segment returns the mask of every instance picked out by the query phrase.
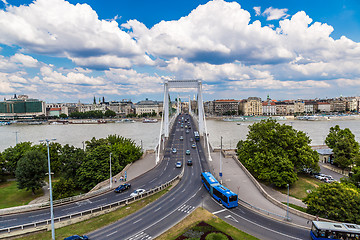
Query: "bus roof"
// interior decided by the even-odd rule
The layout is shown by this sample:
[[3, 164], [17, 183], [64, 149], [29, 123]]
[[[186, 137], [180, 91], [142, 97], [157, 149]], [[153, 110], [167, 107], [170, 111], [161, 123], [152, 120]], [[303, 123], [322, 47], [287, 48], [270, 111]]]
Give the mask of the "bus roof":
[[202, 173], [207, 180], [210, 185], [214, 187], [215, 186], [220, 185], [220, 184], [210, 172], [204, 172]]
[[313, 221], [313, 223], [317, 229], [321, 230], [338, 231], [360, 234], [360, 226], [355, 224], [349, 223], [337, 223], [329, 222], [317, 221]]
[[219, 191], [223, 193], [224, 195], [228, 197], [233, 195], [237, 195], [234, 193], [229, 189], [221, 185], [213, 187], [215, 188]]

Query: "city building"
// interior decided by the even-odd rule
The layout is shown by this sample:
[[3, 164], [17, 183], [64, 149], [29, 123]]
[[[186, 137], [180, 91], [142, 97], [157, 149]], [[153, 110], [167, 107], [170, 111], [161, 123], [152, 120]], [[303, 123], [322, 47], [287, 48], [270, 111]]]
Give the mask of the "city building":
[[216, 100], [212, 101], [212, 106], [210, 106], [212, 114], [217, 115], [238, 115], [239, 113], [239, 100], [229, 99], [219, 99], [221, 100]]
[[119, 116], [126, 116], [130, 114], [134, 113], [134, 107], [132, 102], [128, 99], [123, 99], [123, 100], [119, 102], [115, 101], [110, 101], [107, 107], [109, 110], [113, 111]]
[[17, 98], [16, 93], [13, 98], [0, 102], [0, 118], [6, 119], [31, 118], [32, 118], [46, 115], [46, 106], [45, 102], [35, 99], [28, 98], [28, 96], [26, 95], [19, 95]]
[[163, 103], [161, 102], [150, 100], [147, 97], [146, 100], [140, 101], [139, 102], [135, 104], [135, 113], [139, 115], [146, 113], [152, 114], [154, 111], [158, 116], [161, 111], [162, 113]]
[[258, 116], [263, 114], [262, 109], [262, 103], [261, 98], [257, 97], [249, 97], [248, 99], [242, 100], [240, 102], [239, 108], [243, 115], [248, 116]]
[[327, 113], [331, 112], [331, 104], [328, 102], [317, 102], [316, 107], [317, 105], [316, 110], [318, 112]]

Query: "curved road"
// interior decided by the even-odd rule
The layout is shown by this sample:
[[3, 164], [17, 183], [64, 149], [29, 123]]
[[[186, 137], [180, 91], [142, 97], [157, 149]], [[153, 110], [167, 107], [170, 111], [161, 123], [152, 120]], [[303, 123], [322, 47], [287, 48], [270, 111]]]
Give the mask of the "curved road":
[[[190, 138], [194, 138], [193, 134], [195, 127], [191, 117], [183, 114], [177, 118], [167, 143], [163, 161], [156, 167], [142, 176], [131, 181], [132, 187], [132, 191], [138, 188], [143, 188], [147, 190], [166, 182], [173, 178], [184, 170], [184, 174], [181, 180], [174, 188], [161, 198], [135, 213], [110, 225], [92, 232], [88, 234], [91, 239], [152, 239], [159, 235], [171, 227], [184, 218], [196, 208], [201, 205], [206, 209], [236, 227], [260, 239], [270, 240], [271, 239], [309, 239], [309, 230], [305, 230], [300, 228], [296, 228], [260, 215], [241, 206], [229, 210], [220, 205], [212, 199], [201, 183], [200, 174], [203, 171], [210, 171], [200, 142], [190, 142]], [[116, 194], [112, 192], [85, 200], [73, 203], [55, 207], [54, 210], [55, 217], [66, 215], [70, 213], [74, 213], [128, 198], [131, 191], [127, 191], [120, 194]], [[9, 226], [14, 226], [22, 224], [50, 218], [49, 209], [45, 209], [31, 212], [0, 217], [0, 229]], [[186, 128], [181, 128], [181, 117], [190, 119], [192, 128], [186, 134]], [[183, 165], [182, 168], [176, 168], [174, 164], [178, 161], [182, 161]], [[193, 166], [187, 166], [186, 162], [190, 157], [193, 162]], [[178, 149], [176, 155], [170, 151], [174, 147]], [[191, 148], [191, 143], [196, 143], [196, 148]], [[191, 151], [190, 155], [185, 154], [186, 149]], [[179, 140], [181, 135], [184, 140]]]

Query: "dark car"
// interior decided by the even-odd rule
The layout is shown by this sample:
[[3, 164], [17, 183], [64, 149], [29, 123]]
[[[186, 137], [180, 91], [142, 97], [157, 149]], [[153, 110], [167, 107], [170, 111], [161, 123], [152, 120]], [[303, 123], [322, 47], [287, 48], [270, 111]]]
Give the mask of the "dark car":
[[114, 191], [114, 192], [119, 193], [120, 193], [130, 188], [131, 188], [131, 184], [125, 183], [117, 187]]
[[190, 158], [187, 162], [188, 167], [189, 166], [192, 166], [193, 164], [191, 159]]
[[81, 236], [77, 235], [72, 235], [74, 236], [71, 236], [63, 239], [66, 240], [88, 240], [89, 238], [85, 235]]

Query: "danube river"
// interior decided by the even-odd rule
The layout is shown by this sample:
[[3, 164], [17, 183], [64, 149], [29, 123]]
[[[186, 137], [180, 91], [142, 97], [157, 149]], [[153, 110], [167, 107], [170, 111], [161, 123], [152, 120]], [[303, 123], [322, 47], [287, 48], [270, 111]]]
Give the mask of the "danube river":
[[[14, 124], [0, 127], [0, 151], [16, 144], [16, 134], [19, 142], [30, 141], [35, 144], [44, 139], [54, 139], [62, 145], [66, 144], [73, 145], [77, 147], [83, 147], [83, 142], [89, 140], [93, 137], [98, 138], [104, 138], [111, 134], [116, 134], [124, 137], [133, 139], [138, 146], [142, 145], [144, 149], [154, 149], [158, 143], [160, 123], [148, 123], [137, 122], [133, 123], [118, 123], [96, 124], [77, 124], [55, 125], [26, 125]], [[342, 128], [349, 128], [355, 136], [357, 141], [360, 142], [360, 120], [341, 120], [315, 121], [285, 120], [278, 123], [291, 125], [296, 129], [305, 132], [312, 140], [311, 145], [322, 145], [329, 131], [330, 127], [338, 125]], [[235, 122], [227, 122], [219, 120], [206, 120], [211, 145], [216, 148], [220, 148], [220, 140], [223, 136], [223, 148], [235, 148], [238, 141], [246, 139], [248, 128], [254, 122], [240, 122], [239, 125]]]

